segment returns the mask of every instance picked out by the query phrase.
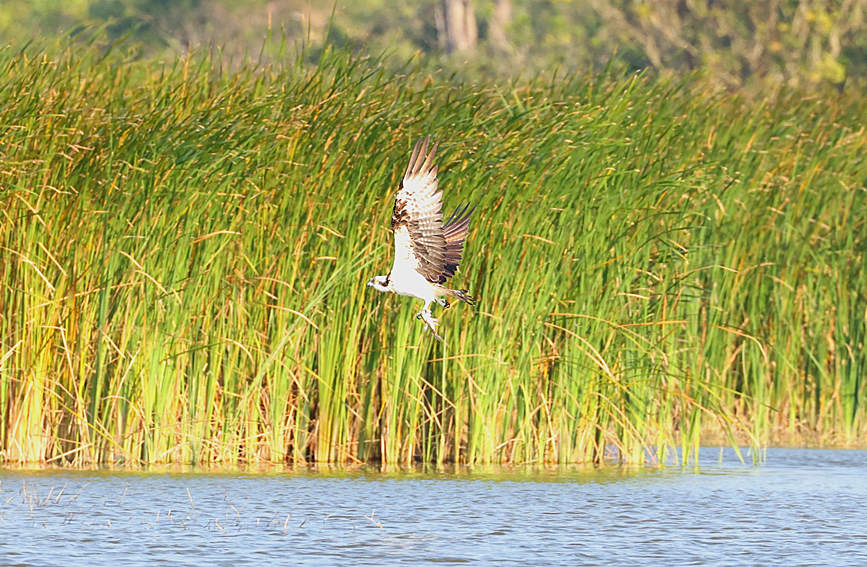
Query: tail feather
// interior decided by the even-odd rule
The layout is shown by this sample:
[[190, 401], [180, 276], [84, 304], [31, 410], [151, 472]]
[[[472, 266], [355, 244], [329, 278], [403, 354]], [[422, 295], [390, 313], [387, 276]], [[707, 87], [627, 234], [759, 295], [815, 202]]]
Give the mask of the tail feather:
[[458, 290], [450, 289], [448, 295], [456, 298], [472, 306], [476, 305], [476, 299], [468, 294], [468, 290], [464, 289]]

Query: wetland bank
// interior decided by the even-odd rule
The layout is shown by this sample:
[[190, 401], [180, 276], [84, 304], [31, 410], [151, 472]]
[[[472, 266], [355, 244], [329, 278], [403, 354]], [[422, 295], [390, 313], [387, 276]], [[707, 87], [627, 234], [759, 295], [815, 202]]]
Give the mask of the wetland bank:
[[[693, 81], [605, 73], [459, 85], [410, 66], [396, 76], [373, 60], [326, 48], [314, 65], [298, 57], [229, 66], [202, 52], [168, 63], [78, 47], [52, 51], [0, 49], [0, 354], [0, 460], [9, 463], [499, 463], [598, 463], [611, 453], [626, 462], [667, 461], [675, 450], [684, 462], [707, 440], [750, 447], [809, 439], [822, 444], [853, 445], [865, 436], [867, 173], [864, 100], [850, 93], [782, 90], [767, 98], [736, 95]], [[471, 281], [479, 306], [443, 313], [444, 345], [432, 340], [412, 316], [417, 305], [367, 292], [364, 283], [391, 263], [390, 206], [409, 148], [425, 133], [437, 139], [447, 203], [458, 194], [477, 206], [457, 284]]]

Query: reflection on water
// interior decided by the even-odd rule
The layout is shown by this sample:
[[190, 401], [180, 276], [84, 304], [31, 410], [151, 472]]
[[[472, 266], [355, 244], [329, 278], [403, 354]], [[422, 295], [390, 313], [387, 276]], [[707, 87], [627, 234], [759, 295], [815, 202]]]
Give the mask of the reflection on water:
[[92, 565], [96, 564], [201, 565], [339, 564], [366, 565], [421, 564], [672, 564], [867, 564], [867, 451], [769, 450], [763, 465], [742, 464], [727, 450], [719, 460], [716, 450], [704, 450], [699, 467], [686, 470], [606, 467], [494, 468], [429, 471], [320, 469], [316, 471], [150, 472], [106, 471], [0, 471], [0, 565]]

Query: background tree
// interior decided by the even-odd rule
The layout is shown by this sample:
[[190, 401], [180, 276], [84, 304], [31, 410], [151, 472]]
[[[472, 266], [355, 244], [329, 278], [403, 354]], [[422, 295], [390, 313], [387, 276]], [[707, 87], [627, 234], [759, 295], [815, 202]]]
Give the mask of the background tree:
[[467, 51], [476, 47], [478, 33], [475, 12], [468, 0], [440, 0], [436, 12], [436, 22], [441, 48], [450, 53], [457, 51]]
[[754, 77], [782, 80], [790, 83], [827, 81], [840, 84], [851, 73], [864, 74], [864, 57], [858, 62], [855, 51], [863, 50], [865, 0], [770, 0], [766, 3], [747, 0], [732, 0], [725, 2], [710, 0], [605, 0], [592, 5], [622, 42], [637, 44], [653, 67], [661, 71], [706, 68], [727, 85], [737, 86]]
[[662, 74], [704, 69], [709, 79], [730, 88], [763, 84], [861, 84], [867, 80], [867, 0], [726, 0], [430, 0], [395, 3], [389, 0], [337, 0], [337, 4], [302, 0], [79, 0], [70, 3], [58, 0], [2, 0], [0, 7], [0, 43], [22, 43], [40, 35], [52, 37], [90, 25], [103, 26], [111, 37], [132, 40], [145, 54], [164, 53], [170, 56], [202, 45], [217, 45], [230, 57], [259, 52], [267, 34], [281, 34], [289, 40], [310, 42], [314, 56], [327, 42], [370, 53], [386, 53], [399, 65], [418, 54], [423, 63], [474, 76], [548, 72], [555, 67], [571, 72], [612, 65], [628, 70], [648, 69]]

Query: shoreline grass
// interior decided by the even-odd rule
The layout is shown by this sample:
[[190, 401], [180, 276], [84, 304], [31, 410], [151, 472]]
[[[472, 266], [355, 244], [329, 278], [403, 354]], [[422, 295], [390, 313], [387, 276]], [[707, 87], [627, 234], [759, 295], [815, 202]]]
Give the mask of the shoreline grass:
[[[326, 51], [315, 67], [293, 60], [224, 71], [219, 60], [200, 53], [169, 65], [80, 49], [55, 52], [0, 50], [5, 85], [0, 94], [0, 460], [8, 462], [132, 463], [281, 462], [491, 463], [600, 462], [613, 451], [627, 463], [665, 458], [673, 447], [688, 460], [705, 438], [762, 447], [786, 436], [852, 446], [864, 438], [867, 310], [867, 137], [864, 102], [855, 96], [808, 97], [793, 91], [762, 102], [702, 88], [699, 82], [587, 75], [504, 85], [457, 85], [417, 73], [397, 77], [349, 53]], [[431, 340], [412, 315], [417, 304], [365, 291], [367, 277], [387, 271], [392, 256], [388, 222], [394, 190], [414, 139], [425, 133], [440, 141], [440, 178], [449, 210], [460, 198], [478, 205], [457, 282], [482, 298], [477, 309], [451, 309], [442, 315], [443, 346]]]

